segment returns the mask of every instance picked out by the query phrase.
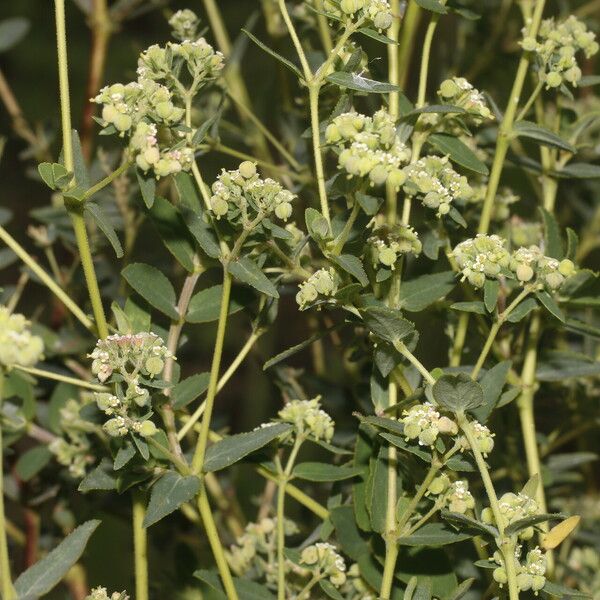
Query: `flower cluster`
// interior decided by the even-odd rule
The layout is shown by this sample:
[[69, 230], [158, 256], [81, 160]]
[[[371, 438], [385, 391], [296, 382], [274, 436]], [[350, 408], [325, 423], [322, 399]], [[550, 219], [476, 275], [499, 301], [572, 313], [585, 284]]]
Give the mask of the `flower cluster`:
[[539, 40], [526, 36], [521, 43], [524, 50], [535, 53], [541, 80], [545, 82], [546, 88], [556, 88], [565, 83], [569, 83], [576, 87], [582, 75], [581, 69], [578, 65], [576, 57], [577, 52], [582, 51], [588, 59], [599, 51], [599, 46], [594, 33], [588, 30], [584, 23], [579, 20], [572, 15], [559, 24], [552, 18], [542, 21], [539, 32]]
[[301, 563], [308, 565], [312, 569], [317, 571], [316, 575], [327, 576], [329, 580], [334, 586], [338, 587], [346, 582], [346, 566], [343, 558], [337, 552], [334, 546], [328, 543], [321, 542], [304, 548], [301, 554]]
[[212, 187], [213, 194], [210, 200], [210, 207], [217, 219], [226, 216], [233, 225], [240, 223], [244, 227], [249, 227], [253, 219], [262, 217], [274, 213], [277, 218], [286, 221], [292, 215], [292, 203], [296, 197], [271, 178], [261, 179], [257, 172], [255, 164], [249, 161], [244, 161], [239, 165], [238, 169], [229, 171], [223, 170]]
[[372, 254], [373, 262], [375, 269], [379, 264], [394, 270], [397, 261], [401, 256], [409, 254], [417, 256], [421, 253], [422, 245], [417, 233], [412, 227], [404, 224], [397, 224], [393, 228], [385, 227], [381, 227], [376, 229], [368, 240], [372, 248]]
[[391, 115], [384, 110], [379, 110], [371, 117], [353, 112], [344, 113], [334, 118], [327, 128], [325, 135], [326, 143], [339, 146], [338, 166], [347, 172], [349, 176], [368, 177], [372, 185], [380, 185], [388, 183], [398, 190], [407, 177], [400, 167], [410, 159], [410, 150], [397, 136], [395, 123]]
[[462, 280], [466, 279], [474, 286], [479, 288], [484, 286], [486, 278], [497, 279], [504, 269], [508, 268], [511, 262], [510, 255], [506, 247], [506, 242], [497, 235], [478, 234], [475, 238], [465, 240], [457, 245], [453, 251], [453, 255], [463, 275]]
[[127, 595], [125, 591], [121, 592], [115, 592], [109, 595], [106, 588], [102, 587], [97, 587], [92, 590], [90, 594], [86, 596], [85, 600], [129, 600], [129, 596]]
[[[516, 546], [514, 559], [517, 576], [517, 585], [520, 591], [526, 591], [530, 590], [537, 594], [544, 586], [546, 582], [545, 574], [547, 567], [546, 558], [539, 547], [535, 547], [527, 553], [524, 564], [521, 561], [521, 546]], [[508, 579], [502, 555], [497, 551], [492, 559], [499, 565], [493, 572], [493, 578], [501, 587], [506, 583]]]
[[[509, 525], [524, 518], [536, 515], [539, 511], [539, 507], [537, 503], [534, 499], [523, 493], [513, 494], [515, 493], [505, 493], [499, 500], [499, 509], [507, 525]], [[495, 524], [495, 521], [492, 509], [488, 507], [482, 510], [481, 517], [484, 522], [490, 524]], [[532, 538], [534, 533], [533, 527], [529, 527], [519, 532], [519, 538], [523, 540], [527, 540]]]
[[447, 157], [427, 156], [404, 168], [406, 179], [404, 186], [405, 192], [411, 196], [418, 195], [424, 206], [436, 210], [438, 217], [449, 213], [453, 200], [467, 200], [472, 196], [473, 191], [466, 178], [454, 171]]
[[322, 268], [313, 273], [308, 279], [299, 285], [299, 290], [296, 296], [296, 300], [301, 310], [305, 309], [307, 305], [311, 304], [316, 301], [319, 296], [326, 297], [330, 297], [336, 294], [338, 287], [338, 278], [334, 268]]
[[0, 306], [0, 368], [5, 367], [17, 366], [30, 367], [34, 365], [41, 359], [44, 348], [42, 338], [31, 333], [29, 321], [21, 314], [11, 314], [10, 310], [4, 306]]
[[558, 260], [550, 257], [545, 256], [538, 246], [535, 246], [523, 247], [516, 250], [511, 257], [510, 268], [514, 273], [519, 282], [524, 283], [532, 281], [535, 277], [537, 282], [553, 291], [558, 290], [566, 279], [574, 274], [576, 270], [574, 263], [569, 259]]
[[418, 404], [404, 411], [402, 419], [398, 419], [404, 424], [404, 434], [407, 441], [417, 439], [419, 444], [423, 446], [433, 446], [440, 434], [456, 435], [458, 432], [458, 426], [452, 419], [441, 415], [432, 403], [427, 402], [423, 404]]
[[486, 102], [482, 93], [473, 87], [465, 78], [459, 77], [453, 77], [442, 82], [438, 90], [438, 94], [444, 103], [453, 105], [463, 109], [473, 118], [476, 123], [486, 120], [493, 119], [493, 115]]
[[[160, 337], [150, 332], [141, 332], [136, 334], [112, 335], [103, 340], [98, 340], [97, 345], [89, 357], [93, 359], [92, 371], [101, 382], [105, 382], [115, 373], [119, 376], [115, 382], [115, 393], [105, 392], [95, 393], [95, 399], [99, 409], [106, 415], [112, 417], [102, 426], [111, 437], [121, 437], [130, 432], [137, 433], [144, 437], [153, 436], [157, 430], [153, 422], [149, 420], [148, 408], [150, 403], [150, 392], [144, 384], [143, 377], [153, 379], [162, 373], [166, 359], [176, 359], [163, 343]], [[139, 418], [136, 414], [142, 407], [146, 413]]]
[[[276, 523], [274, 519], [269, 518], [265, 518], [257, 523], [250, 523], [246, 525], [244, 533], [236, 539], [236, 544], [231, 546], [227, 556], [228, 561], [235, 574], [242, 575], [246, 574], [256, 561], [257, 555], [266, 554], [273, 551], [276, 545], [274, 538], [275, 527]], [[284, 530], [286, 535], [290, 535], [297, 532], [297, 528], [293, 522], [286, 520]]]
[[[494, 445], [494, 439], [495, 434], [491, 433], [488, 427], [476, 421], [472, 421], [471, 424], [473, 436], [475, 437], [475, 442], [480, 453], [485, 457], [492, 452]], [[472, 449], [467, 439], [462, 435], [460, 442], [463, 450]]]
[[[115, 334], [97, 342], [96, 346], [88, 357], [93, 359], [92, 366], [92, 373], [97, 376], [100, 382], [104, 382], [115, 372], [119, 373], [130, 384], [139, 374], [153, 378], [160, 375], [164, 367], [164, 359], [174, 358], [171, 352], [164, 346], [163, 341], [158, 335], [150, 332], [141, 332], [136, 334]], [[136, 392], [131, 395], [142, 395]], [[140, 404], [146, 404], [145, 400]]]
[[[182, 43], [169, 43], [163, 47], [154, 44], [141, 54], [138, 61], [137, 81], [124, 84], [118, 83], [104, 87], [91, 101], [102, 106], [101, 121], [103, 126], [129, 139], [129, 153], [143, 173], [151, 171], [158, 179], [190, 168], [193, 160], [193, 149], [186, 137], [185, 116], [185, 96], [194, 94], [204, 85], [217, 77], [224, 65], [222, 55], [214, 50], [203, 38], [192, 41], [196, 34], [198, 19], [192, 11], [185, 10], [176, 12], [170, 21], [174, 35]], [[191, 80], [188, 88], [180, 81], [184, 65]]]
[[434, 478], [428, 487], [427, 494], [439, 496], [443, 502], [451, 512], [455, 512], [463, 514], [468, 510], [472, 510], [475, 505], [474, 498], [468, 488], [468, 482], [465, 480], [459, 480], [452, 482], [446, 474], [442, 474]]
[[169, 20], [169, 24], [172, 28], [172, 36], [180, 41], [189, 40], [195, 38], [200, 21], [196, 14], [192, 11], [188, 9], [185, 9], [176, 11]]
[[68, 440], [61, 437], [57, 437], [48, 444], [49, 451], [55, 456], [58, 463], [68, 468], [69, 474], [74, 478], [80, 479], [86, 475], [86, 468], [94, 461], [90, 454], [90, 444], [85, 436], [81, 435]]
[[325, 0], [324, 7], [328, 12], [338, 17], [345, 17], [354, 20], [362, 19], [372, 22], [375, 28], [379, 30], [387, 29], [391, 26], [393, 18], [388, 0], [341, 0], [338, 2], [333, 2], [329, 0]]
[[321, 409], [321, 405], [318, 397], [310, 400], [291, 400], [279, 411], [278, 415], [280, 421], [290, 423], [295, 427], [295, 437], [305, 436], [309, 436], [317, 440], [331, 441], [333, 437], [335, 424], [331, 417]]

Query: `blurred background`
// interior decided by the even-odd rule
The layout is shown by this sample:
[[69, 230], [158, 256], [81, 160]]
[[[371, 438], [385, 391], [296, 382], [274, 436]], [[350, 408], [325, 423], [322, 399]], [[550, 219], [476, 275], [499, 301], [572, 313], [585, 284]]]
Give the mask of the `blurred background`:
[[[18, 43], [5, 48], [0, 34], [0, 222], [49, 269], [41, 242], [28, 227], [51, 224], [59, 240], [54, 249], [58, 264], [70, 264], [69, 232], [49, 190], [40, 180], [35, 166], [43, 160], [56, 160], [60, 151], [60, 123], [53, 6], [48, 0], [0, 1], [0, 22], [19, 19], [22, 30]], [[135, 79], [137, 57], [147, 46], [169, 40], [168, 17], [179, 8], [192, 8], [209, 27], [204, 1], [116, 0], [110, 3], [110, 31], [105, 36], [95, 24], [100, 0], [75, 0], [67, 2], [67, 24], [73, 125], [78, 128], [98, 179], [103, 161], [116, 161], [117, 138], [97, 137], [99, 127], [91, 120], [89, 99], [101, 84]], [[291, 285], [279, 304], [279, 322], [259, 342], [234, 379], [219, 396], [215, 427], [228, 426], [232, 432], [249, 430], [274, 415], [281, 402], [280, 387], [303, 370], [302, 383], [309, 394], [323, 393], [328, 409], [340, 425], [340, 439], [355, 427], [351, 410], [370, 407], [368, 380], [345, 375], [345, 349], [352, 339], [336, 340], [343, 351], [330, 352], [331, 339], [325, 342], [326, 372], [320, 377], [313, 376], [314, 353], [305, 351], [288, 362], [298, 371], [282, 369], [265, 374], [261, 368], [267, 358], [309, 337], [307, 319], [300, 318], [294, 301], [295, 289]], [[257, 115], [291, 149], [298, 162], [311, 165], [308, 143], [301, 135], [307, 126], [304, 95], [279, 64], [249, 41], [240, 30], [245, 27], [282, 54], [294, 59], [290, 42], [274, 13], [272, 0], [217, 0], [232, 43], [232, 59], [240, 68]], [[514, 2], [508, 0], [464, 0], [463, 13], [446, 16], [439, 27], [432, 56], [430, 90], [448, 75], [466, 76], [478, 88], [489, 92], [500, 108], [506, 104], [520, 50], [516, 43], [522, 22]], [[15, 491], [29, 509], [14, 519], [38, 531], [40, 517], [44, 523], [45, 544], [52, 547], [52, 527], [57, 535], [72, 518], [78, 522], [99, 514], [104, 521], [86, 552], [85, 564], [90, 584], [131, 589], [130, 538], [128, 504], [110, 494], [77, 495], [74, 485], [56, 472], [33, 479]], [[182, 583], [198, 565], [197, 547], [190, 540], [198, 533], [184, 523], [176, 541], [169, 525], [161, 524], [153, 529], [151, 555], [151, 580], [166, 582], [156, 598], [169, 598], [169, 581]], [[65, 313], [43, 286], [30, 282], [17, 309], [42, 323], [46, 339], [58, 334], [64, 347], [56, 355], [88, 351], [90, 341], [65, 330]], [[560, 188], [558, 207], [559, 219], [578, 231], [587, 227], [589, 240], [600, 235], [598, 180]], [[187, 328], [187, 341], [177, 359], [183, 375], [207, 370], [212, 353], [213, 323]], [[426, 367], [447, 363], [448, 337], [441, 334], [448, 326], [443, 312], [429, 311], [425, 323], [418, 323]], [[173, 260], [158, 242], [149, 223], [141, 222], [128, 256], [157, 266], [169, 274]], [[107, 298], [123, 299], [126, 291], [115, 276], [121, 266], [100, 236], [96, 236], [99, 276]], [[600, 2], [559, 1], [548, 3], [554, 14], [577, 14], [598, 31]], [[223, 364], [228, 365], [252, 330], [247, 316], [240, 314], [232, 317]], [[0, 284], [3, 303], [17, 285], [23, 268], [0, 246]], [[537, 202], [529, 182], [508, 167], [504, 178], [522, 197], [516, 211], [524, 215], [533, 214]], [[385, 47], [366, 37], [360, 40], [368, 55], [368, 69], [373, 79], [386, 80], [387, 64]], [[222, 168], [235, 168], [240, 160], [213, 149], [199, 159], [205, 179], [210, 183]], [[254, 477], [239, 477], [235, 469], [230, 473], [240, 496], [251, 507], [265, 483]], [[222, 143], [251, 154], [252, 148], [236, 126], [235, 110], [227, 113], [234, 126], [220, 130]], [[90, 77], [94, 45], [106, 43], [106, 62], [96, 79]], [[584, 266], [598, 268], [598, 236], [582, 259]], [[560, 413], [539, 411], [540, 428], [551, 430]], [[410, 65], [405, 93], [408, 98], [415, 97], [416, 69]], [[593, 110], [600, 110], [590, 87], [576, 95]], [[36, 392], [42, 406], [54, 387], [41, 384]], [[539, 401], [554, 411], [555, 393], [551, 388]], [[598, 74], [597, 57], [585, 63], [585, 75]], [[52, 598], [78, 598], [74, 590], [59, 589]], [[418, 56], [426, 20], [422, 19], [413, 58]], [[370, 97], [360, 101], [374, 111], [380, 99]], [[591, 131], [591, 145], [597, 156], [598, 135]], [[115, 215], [115, 226], [123, 236], [123, 221]], [[217, 280], [219, 274], [208, 272], [201, 281]], [[304, 190], [303, 199], [310, 204], [312, 189]], [[518, 427], [515, 416], [502, 427]], [[304, 39], [308, 46], [318, 47], [317, 39]], [[200, 110], [209, 110], [212, 100], [209, 96]], [[205, 35], [212, 44], [216, 41], [209, 28]], [[78, 269], [72, 274], [76, 282], [82, 280]], [[86, 306], [84, 292], [76, 300]], [[587, 338], [582, 349], [593, 350]], [[306, 516], [296, 507], [299, 521]]]

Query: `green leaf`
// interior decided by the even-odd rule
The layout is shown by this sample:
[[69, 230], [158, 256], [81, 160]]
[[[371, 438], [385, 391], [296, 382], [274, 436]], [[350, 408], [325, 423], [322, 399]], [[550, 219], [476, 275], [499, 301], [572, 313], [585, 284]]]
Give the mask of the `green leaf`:
[[366, 36], [385, 44], [396, 45], [399, 43], [380, 33], [374, 29], [367, 27], [358, 28], [358, 32]]
[[46, 445], [40, 445], [29, 449], [20, 456], [15, 465], [15, 472], [22, 481], [28, 481], [36, 475], [49, 463], [53, 456]]
[[486, 308], [484, 303], [479, 301], [471, 301], [467, 302], [459, 302], [453, 303], [450, 307], [451, 309], [464, 312], [467, 312], [484, 315], [486, 314]]
[[195, 270], [195, 264], [194, 260], [195, 250], [194, 244], [183, 218], [177, 208], [170, 202], [164, 198], [160, 197], [156, 197], [153, 205], [148, 213], [152, 222], [156, 228], [163, 243], [168, 250], [187, 271], [191, 273]]
[[23, 600], [33, 600], [47, 593], [57, 585], [81, 556], [91, 536], [100, 524], [100, 520], [90, 520], [75, 529], [55, 548], [42, 559], [33, 565], [20, 575], [14, 584], [18, 597]]
[[578, 319], [570, 318], [565, 321], [565, 327], [567, 330], [597, 339], [600, 339], [600, 328], [589, 324], [585, 322]]
[[410, 119], [421, 114], [462, 114], [466, 113], [466, 110], [460, 107], [453, 105], [442, 105], [435, 104], [431, 105], [428, 105], [418, 108], [413, 109], [402, 115], [402, 120]]
[[576, 353], [572, 351], [561, 351], [555, 350], [544, 353], [538, 363], [536, 373], [536, 379], [543, 381], [561, 381], [568, 378], [576, 377], [580, 378], [600, 375], [600, 362], [583, 354]]
[[444, 374], [434, 384], [432, 390], [433, 397], [438, 404], [456, 413], [462, 412], [476, 408], [483, 404], [484, 398], [482, 386], [463, 373], [455, 375]]
[[[239, 600], [276, 600], [275, 596], [266, 587], [251, 580], [233, 577], [234, 586], [238, 594]], [[201, 569], [194, 572], [193, 576], [206, 584], [218, 595], [214, 597], [220, 600], [227, 600], [218, 572]]]
[[462, 582], [448, 599], [449, 600], [461, 600], [470, 589], [475, 581], [475, 578], [469, 578]]
[[368, 285], [369, 281], [361, 260], [357, 256], [347, 254], [336, 256], [332, 255], [328, 258], [335, 264], [358, 280], [363, 287]]
[[297, 76], [299, 80], [304, 81], [304, 77], [302, 73], [293, 63], [276, 52], [267, 46], [261, 41], [248, 31], [242, 28], [242, 32], [246, 35], [257, 45], [263, 50], [281, 63], [293, 72]]
[[29, 30], [30, 26], [30, 22], [26, 19], [21, 17], [12, 17], [0, 21], [0, 53], [9, 50], [19, 43], [25, 36]]
[[378, 211], [384, 199], [365, 194], [361, 192], [356, 192], [356, 199], [365, 213], [370, 216], [375, 215]]
[[228, 264], [227, 270], [235, 279], [252, 287], [262, 293], [274, 298], [279, 298], [279, 294], [276, 288], [254, 261], [248, 257], [243, 257]]
[[293, 476], [300, 479], [316, 482], [322, 482], [339, 481], [352, 478], [362, 474], [363, 468], [337, 466], [328, 463], [312, 462], [305, 462], [296, 465], [293, 471]]
[[438, 0], [415, 0], [415, 3], [420, 7], [435, 13], [442, 14], [446, 14], [448, 11], [447, 7]]
[[179, 207], [183, 210], [185, 208], [195, 216], [202, 212], [203, 205], [203, 201], [198, 188], [191, 174], [182, 170], [174, 176], [175, 187], [176, 187], [179, 198]]
[[566, 597], [573, 598], [592, 598], [589, 594], [582, 592], [556, 584], [547, 580], [542, 590], [546, 594], [550, 596], [557, 597], [563, 599]]
[[116, 489], [117, 485], [116, 476], [113, 471], [113, 464], [108, 458], [104, 458], [97, 467], [96, 467], [85, 476], [78, 486], [78, 491], [85, 492], [99, 490], [107, 491]]
[[419, 528], [414, 534], [406, 537], [400, 537], [398, 540], [399, 545], [408, 546], [421, 546], [438, 547], [463, 541], [472, 537], [470, 534], [457, 532], [445, 523], [426, 523], [423, 527]]
[[178, 509], [182, 504], [191, 500], [197, 495], [200, 489], [200, 479], [196, 476], [183, 476], [174, 471], [169, 471], [159, 479], [157, 483], [151, 488], [151, 496], [143, 522], [143, 526], [147, 528], [156, 523], [166, 516]]
[[354, 73], [340, 71], [329, 74], [326, 79], [330, 82], [341, 87], [363, 92], [368, 93], [384, 93], [397, 92], [401, 91], [398, 86], [388, 83], [375, 81], [361, 76]]
[[181, 215], [184, 222], [193, 237], [204, 252], [211, 258], [220, 258], [221, 252], [215, 232], [209, 223], [205, 221], [205, 216], [202, 212], [197, 213], [190, 209], [182, 207]]
[[117, 258], [122, 258], [124, 254], [120, 241], [113, 226], [100, 206], [94, 202], [89, 201], [84, 204], [84, 211], [90, 214], [100, 229], [104, 234], [110, 243], [115, 253]]
[[520, 519], [512, 523], [504, 530], [507, 535], [512, 535], [522, 530], [534, 525], [551, 520], [564, 519], [564, 515], [560, 513], [555, 513], [551, 514], [538, 514]]
[[559, 177], [565, 178], [588, 179], [595, 179], [600, 178], [600, 165], [598, 165], [587, 163], [570, 163], [565, 166], [555, 173]]
[[205, 392], [208, 387], [210, 372], [203, 372], [191, 376], [181, 381], [172, 388], [170, 396], [171, 402], [174, 408], [180, 409], [186, 406]]
[[539, 208], [544, 223], [545, 241], [545, 248], [544, 250], [546, 255], [559, 260], [564, 259], [564, 252], [558, 224], [555, 218], [552, 214], [542, 207]]
[[444, 510], [440, 514], [445, 520], [459, 528], [461, 531], [475, 535], [483, 535], [494, 539], [500, 534], [496, 528], [481, 522], [465, 514], [452, 512]]
[[132, 263], [123, 269], [122, 275], [131, 287], [151, 305], [175, 321], [179, 319], [179, 315], [176, 306], [176, 295], [172, 285], [164, 274], [153, 266], [141, 263]]
[[509, 315], [506, 320], [512, 323], [516, 323], [520, 321], [524, 318], [533, 310], [537, 308], [537, 302], [532, 298], [530, 297], [519, 303], [515, 309]]
[[577, 152], [576, 148], [548, 129], [534, 123], [527, 121], [519, 121], [513, 125], [513, 132], [516, 137], [522, 137], [531, 139], [543, 145], [554, 147], [573, 153]]
[[484, 303], [485, 307], [489, 313], [493, 312], [496, 306], [500, 287], [498, 280], [486, 279], [484, 286]]
[[319, 584], [324, 593], [330, 598], [337, 600], [344, 600], [344, 598], [332, 583], [328, 580], [319, 580]]
[[122, 468], [135, 456], [136, 452], [136, 447], [130, 441], [126, 441], [124, 445], [118, 451], [114, 461], [113, 469], [116, 471]]
[[545, 291], [536, 292], [536, 296], [543, 306], [554, 316], [558, 319], [563, 322], [565, 321], [565, 316], [563, 312], [558, 305], [556, 301], [550, 294]]
[[138, 169], [136, 169], [136, 175], [141, 194], [144, 202], [147, 208], [151, 209], [154, 203], [156, 195], [156, 179], [151, 175], [145, 175]]
[[474, 152], [459, 139], [451, 135], [442, 133], [434, 133], [427, 138], [427, 142], [433, 146], [444, 155], [448, 155], [451, 160], [467, 169], [482, 175], [489, 175], [489, 170], [485, 164], [476, 156]]
[[599, 85], [600, 83], [600, 75], [587, 75], [580, 78], [578, 85], [580, 87], [585, 87]]
[[414, 324], [403, 318], [398, 310], [394, 310], [384, 305], [378, 305], [374, 306], [370, 306], [360, 312], [366, 325], [373, 333], [382, 339], [393, 344], [398, 343], [413, 333], [414, 329]]
[[311, 208], [307, 208], [305, 212], [305, 220], [308, 232], [317, 242], [328, 238], [330, 233], [329, 226], [325, 218], [318, 210]]
[[289, 432], [292, 426], [285, 423], [277, 423], [266, 427], [262, 427], [250, 432], [229, 436], [214, 444], [207, 449], [203, 470], [206, 472], [211, 472], [223, 469], [237, 462], [248, 455], [262, 448], [285, 433]]
[[335, 326], [318, 331], [307, 339], [287, 349], [268, 360], [263, 366], [263, 371], [283, 361], [297, 353], [311, 346], [313, 343], [334, 331], [340, 328], [338, 326]]
[[508, 373], [512, 365], [511, 361], [504, 361], [497, 364], [485, 373], [481, 379], [480, 384], [483, 391], [483, 403], [472, 412], [479, 422], [485, 423], [491, 414], [499, 399], [506, 381]]
[[400, 289], [400, 307], [404, 310], [411, 312], [420, 312], [435, 302], [442, 299], [453, 290], [456, 284], [456, 279], [452, 270], [439, 273], [422, 275], [414, 279], [402, 282]]
[[422, 449], [419, 445], [412, 444], [406, 441], [405, 437], [397, 435], [385, 433], [381, 433], [380, 436], [381, 437], [395, 446], [416, 456], [427, 463], [431, 463], [432, 456], [430, 452]]
[[[186, 316], [186, 321], [190, 323], [204, 323], [216, 321], [219, 317], [223, 288], [221, 284], [198, 291], [191, 299]], [[248, 302], [249, 304], [251, 293], [247, 290], [233, 288], [231, 296], [228, 314], [231, 315], [242, 310]]]

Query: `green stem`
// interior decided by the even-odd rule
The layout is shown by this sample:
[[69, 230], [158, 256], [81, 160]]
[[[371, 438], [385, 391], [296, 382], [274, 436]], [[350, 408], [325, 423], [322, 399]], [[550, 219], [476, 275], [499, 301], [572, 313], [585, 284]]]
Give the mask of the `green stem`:
[[238, 595], [234, 585], [232, 577], [213, 517], [212, 511], [206, 493], [206, 489], [203, 482], [198, 499], [198, 507], [212, 551], [214, 557], [220, 574], [224, 589], [228, 600], [238, 600]]
[[310, 598], [309, 593], [312, 588], [322, 579], [325, 575], [319, 574], [313, 576], [306, 585], [300, 592], [296, 600], [304, 600]]
[[231, 275], [228, 272], [226, 266], [224, 266], [223, 279], [223, 286], [219, 318], [211, 367], [209, 383], [206, 400], [206, 406], [201, 424], [201, 428], [192, 462], [192, 471], [198, 474], [202, 472], [210, 428], [210, 424], [215, 400], [227, 322], [232, 281]]
[[[66, 33], [65, 0], [55, 0], [56, 31], [60, 97], [64, 166], [71, 173], [74, 169], [70, 104]], [[84, 218], [81, 207], [69, 208], [78, 248], [99, 337], [104, 339], [108, 334], [108, 329], [94, 267]]]
[[462, 312], [459, 317], [458, 325], [454, 337], [454, 341], [450, 357], [450, 366], [455, 367], [459, 366], [461, 362], [462, 352], [464, 345], [469, 323], [469, 313]]
[[354, 200], [354, 204], [348, 219], [345, 224], [344, 227], [334, 242], [332, 254], [337, 256], [341, 253], [346, 242], [351, 232], [353, 226], [360, 211], [360, 206], [358, 201]]
[[395, 349], [407, 359], [419, 372], [427, 382], [432, 385], [435, 383], [435, 380], [431, 374], [417, 358], [410, 351], [403, 342], [396, 342], [394, 345]]
[[284, 470], [279, 473], [279, 481], [276, 512], [276, 528], [277, 546], [278, 600], [286, 600], [285, 586], [285, 502], [286, 488], [290, 478], [294, 464], [301, 446], [305, 437], [299, 436], [295, 441], [289, 456]]
[[[523, 51], [517, 70], [504, 117], [498, 131], [496, 148], [488, 183], [478, 229], [478, 233], [488, 233], [493, 206], [509, 145], [516, 113], [531, 59], [531, 54]], [[536, 0], [535, 10], [527, 32], [527, 36], [535, 38], [538, 32], [546, 0]]]
[[[321, 519], [325, 520], [329, 518], [329, 512], [326, 507], [324, 507], [294, 485], [288, 483], [286, 486], [286, 493], [312, 512], [314, 514]], [[264, 478], [277, 483], [279, 481], [277, 475], [269, 471], [263, 467], [259, 467], [255, 470]]]
[[[2, 425], [0, 421], [0, 581], [0, 588], [2, 592], [2, 598], [5, 600], [16, 600], [17, 598], [12, 582], [10, 568], [10, 564], [6, 531], [6, 522], [4, 502], [4, 477], [3, 468], [4, 452], [2, 436]], [[0, 367], [0, 413], [2, 408], [5, 377], [5, 373], [2, 367]]]
[[105, 386], [88, 382], [77, 378], [63, 375], [42, 369], [31, 367], [26, 367], [18, 365], [13, 365], [11, 368], [36, 376], [66, 383], [82, 388], [100, 392], [109, 390], [109, 388]]
[[87, 330], [93, 330], [94, 326], [92, 321], [59, 285], [35, 260], [1, 225], [0, 227], [0, 238], [42, 282], [64, 305], [82, 324]]
[[[264, 332], [262, 329], [254, 331], [225, 372], [220, 378], [217, 385], [216, 393], [220, 392], [244, 360], [256, 342]], [[192, 427], [196, 424], [204, 412], [206, 407], [206, 401], [205, 399], [177, 433], [177, 438], [180, 442]]]
[[529, 98], [524, 106], [521, 110], [516, 118], [516, 122], [521, 121], [527, 114], [530, 109], [537, 98], [543, 87], [543, 83], [540, 79], [537, 84]]
[[82, 212], [78, 210], [69, 210], [71, 217], [74, 231], [79, 251], [81, 263], [83, 269], [94, 316], [99, 337], [104, 340], [108, 335], [108, 326], [105, 315], [90, 248], [84, 217]]
[[105, 187], [107, 186], [120, 176], [127, 171], [130, 166], [130, 161], [125, 161], [115, 170], [97, 183], [91, 187], [84, 193], [82, 197], [82, 202], [90, 198]]
[[464, 434], [468, 442], [476, 462], [499, 532], [499, 540], [497, 540], [498, 547], [503, 556], [503, 560], [508, 580], [508, 588], [510, 600], [519, 600], [519, 591], [517, 583], [517, 576], [514, 558], [514, 552], [515, 548], [514, 543], [509, 537], [505, 536], [506, 523], [503, 515], [500, 510], [498, 498], [485, 460], [478, 447], [476, 438], [472, 429], [471, 424], [464, 414], [457, 414], [458, 423]]
[[313, 75], [307, 59], [301, 44], [297, 33], [286, 6], [285, 0], [278, 0], [278, 3], [282, 17], [285, 23], [297, 53], [307, 85], [311, 80]]
[[502, 325], [522, 300], [531, 293], [532, 289], [529, 287], [525, 287], [507, 308], [499, 315], [497, 320], [492, 326], [489, 333], [482, 350], [472, 371], [471, 376], [472, 380], [477, 380], [480, 371], [490, 351], [498, 333]]
[[317, 14], [317, 22], [320, 38], [326, 55], [330, 55], [333, 50], [333, 45], [331, 33], [327, 20], [327, 18], [324, 14], [323, 0], [315, 0], [315, 8], [319, 11]]
[[[419, 77], [418, 94], [417, 99], [416, 108], [421, 108], [425, 106], [430, 57], [433, 38], [439, 21], [440, 15], [439, 13], [432, 13], [431, 19], [427, 28], [423, 44], [420, 70]], [[440, 2], [445, 5], [445, 0]]]
[[331, 229], [331, 221], [325, 184], [325, 176], [321, 148], [319, 114], [319, 101], [320, 85], [309, 85], [309, 100], [313, 151], [317, 181], [321, 212], [329, 225], [329, 229]]
[[133, 532], [134, 552], [135, 574], [136, 600], [148, 600], [149, 596], [148, 587], [147, 535], [147, 531], [143, 524], [146, 511], [143, 494], [138, 491], [133, 493], [132, 498], [132, 512]]
[[415, 0], [409, 0], [404, 16], [402, 20], [398, 49], [398, 62], [399, 66], [398, 85], [401, 89], [405, 89], [413, 53], [415, 36], [418, 30], [422, 12]]

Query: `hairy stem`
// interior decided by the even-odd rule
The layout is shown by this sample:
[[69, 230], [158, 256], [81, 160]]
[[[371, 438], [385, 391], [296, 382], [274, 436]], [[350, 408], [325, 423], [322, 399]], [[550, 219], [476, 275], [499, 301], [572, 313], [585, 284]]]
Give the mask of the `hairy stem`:
[[148, 577], [147, 544], [147, 529], [144, 527], [143, 522], [146, 512], [144, 496], [141, 492], [137, 491], [132, 493], [132, 513], [133, 531], [135, 574], [136, 600], [148, 600], [149, 596]]
[[[16, 600], [17, 597], [12, 583], [8, 550], [4, 501], [4, 482], [3, 463], [4, 457], [2, 435], [2, 427], [0, 424], [0, 573], [2, 597], [5, 600]], [[2, 407], [5, 377], [4, 369], [0, 366], [0, 411]]]
[[415, 44], [415, 36], [418, 30], [422, 13], [421, 9], [415, 0], [408, 0], [408, 4], [402, 21], [397, 53], [398, 51], [398, 62], [399, 70], [397, 84], [401, 89], [405, 89]]
[[506, 522], [503, 515], [500, 510], [498, 498], [490, 475], [488, 467], [483, 456], [479, 450], [475, 436], [473, 432], [471, 424], [464, 414], [457, 414], [458, 423], [464, 434], [468, 442], [476, 462], [499, 532], [499, 540], [497, 540], [498, 547], [503, 557], [503, 561], [508, 580], [507, 582], [509, 595], [510, 600], [519, 600], [519, 591], [517, 583], [517, 576], [514, 558], [515, 545], [513, 541], [505, 535]]
[[[517, 70], [504, 116], [499, 128], [494, 158], [491, 169], [478, 229], [478, 233], [488, 233], [493, 206], [509, 145], [516, 113], [531, 59], [530, 53], [523, 52]], [[546, 0], [536, 0], [533, 16], [527, 32], [527, 36], [535, 38], [538, 32]]]
[[297, 455], [304, 440], [300, 435], [295, 441], [289, 456], [284, 470], [279, 473], [279, 481], [276, 512], [277, 542], [277, 562], [278, 600], [286, 600], [285, 575], [285, 502], [286, 488], [294, 466]]
[[203, 468], [206, 449], [210, 429], [210, 425], [216, 394], [225, 335], [227, 322], [232, 281], [231, 275], [227, 271], [225, 266], [223, 276], [223, 287], [220, 311], [211, 367], [209, 383], [206, 400], [206, 406], [202, 420], [200, 432], [192, 462], [192, 471], [195, 473], [201, 473]]
[[238, 595], [234, 585], [232, 577], [213, 517], [212, 511], [207, 497], [204, 482], [198, 497], [198, 507], [205, 529], [213, 555], [215, 559], [228, 600], [238, 600]]
[[[74, 166], [70, 104], [65, 13], [65, 0], [55, 0], [55, 7], [58, 65], [64, 164], [66, 169], [72, 173]], [[99, 337], [104, 339], [108, 334], [108, 328], [91, 253], [83, 212], [79, 206], [69, 208], [77, 244]]]

